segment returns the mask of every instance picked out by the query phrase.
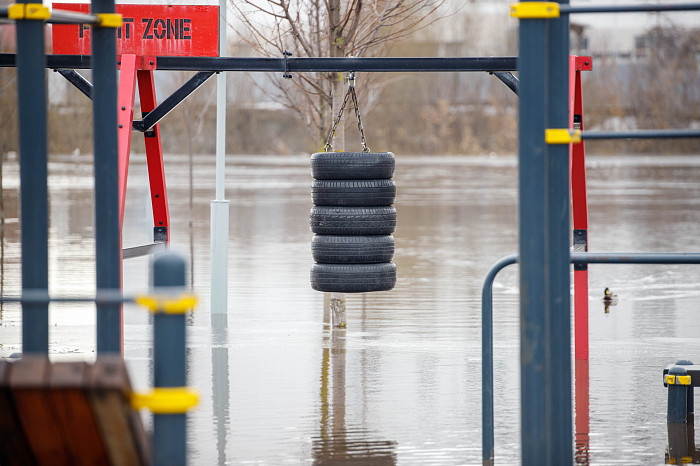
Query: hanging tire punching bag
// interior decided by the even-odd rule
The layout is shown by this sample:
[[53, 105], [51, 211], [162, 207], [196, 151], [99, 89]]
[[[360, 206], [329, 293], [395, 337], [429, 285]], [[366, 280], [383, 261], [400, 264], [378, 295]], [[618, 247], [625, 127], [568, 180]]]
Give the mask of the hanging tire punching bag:
[[396, 194], [396, 186], [392, 179], [395, 165], [394, 153], [388, 152], [323, 152], [313, 154], [311, 158], [312, 175], [315, 180], [312, 186], [312, 198], [314, 205], [310, 214], [310, 230], [316, 234], [312, 242], [312, 252], [315, 263], [311, 270], [311, 285], [316, 291], [344, 293], [382, 291], [394, 289], [396, 282], [396, 267], [392, 261], [395, 246], [392, 234], [396, 228], [396, 211], [393, 206]]

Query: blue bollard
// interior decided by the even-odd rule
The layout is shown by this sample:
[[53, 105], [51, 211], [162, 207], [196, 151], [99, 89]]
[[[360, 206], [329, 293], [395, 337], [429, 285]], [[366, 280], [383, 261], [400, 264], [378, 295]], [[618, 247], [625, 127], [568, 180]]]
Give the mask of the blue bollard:
[[689, 446], [688, 442], [689, 436], [687, 431], [688, 423], [688, 388], [690, 384], [689, 376], [687, 374], [687, 369], [681, 365], [674, 365], [669, 371], [665, 379], [668, 386], [667, 422], [669, 441], [669, 456], [674, 459], [679, 463], [689, 456]]
[[[154, 316], [154, 385], [156, 389], [165, 387], [182, 388], [186, 386], [186, 369], [185, 313], [168, 313], [157, 311]], [[154, 465], [186, 465], [186, 413], [166, 414], [153, 414], [153, 443]], [[153, 266], [153, 282], [155, 295], [173, 295], [173, 299], [185, 290], [186, 278], [186, 264], [183, 257], [174, 253], [165, 253], [155, 258]]]
[[687, 389], [688, 385], [683, 384], [683, 377], [687, 377], [687, 370], [684, 366], [675, 365], [669, 370], [667, 382], [668, 384], [668, 399], [667, 422], [679, 423], [683, 423], [687, 422], [688, 404], [688, 398]]
[[[686, 418], [687, 428], [686, 428], [688, 443], [688, 453], [691, 457], [695, 455], [694, 417], [694, 389], [691, 382], [691, 384], [687, 386], [687, 405], [686, 407], [687, 411]], [[695, 364], [689, 360], [678, 360], [674, 365], [681, 366], [691, 366]]]

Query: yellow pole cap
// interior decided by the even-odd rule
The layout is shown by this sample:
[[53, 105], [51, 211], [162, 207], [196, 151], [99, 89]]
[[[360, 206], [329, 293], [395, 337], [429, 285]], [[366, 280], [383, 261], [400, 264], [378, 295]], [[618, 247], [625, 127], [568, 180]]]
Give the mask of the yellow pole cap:
[[555, 2], [519, 2], [511, 5], [511, 16], [521, 19], [543, 19], [556, 18], [560, 16], [560, 11], [559, 4]]

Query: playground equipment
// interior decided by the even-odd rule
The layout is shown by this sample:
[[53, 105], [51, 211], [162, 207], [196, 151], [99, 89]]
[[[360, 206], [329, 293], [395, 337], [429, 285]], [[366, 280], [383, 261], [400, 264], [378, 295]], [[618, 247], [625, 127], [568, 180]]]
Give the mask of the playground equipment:
[[[382, 291], [394, 289], [396, 282], [396, 267], [392, 260], [395, 246], [392, 234], [396, 228], [396, 211], [393, 206], [396, 196], [396, 186], [392, 179], [395, 165], [395, 158], [392, 152], [372, 153], [366, 143], [364, 130], [355, 89], [355, 73], [351, 72], [348, 78], [348, 91], [328, 134], [323, 152], [313, 154], [311, 159], [312, 173], [315, 180], [312, 186], [312, 198], [314, 205], [310, 214], [310, 226], [315, 235], [312, 242], [312, 252], [315, 263], [311, 270], [311, 286], [318, 291], [342, 293]], [[362, 152], [330, 152], [333, 136], [347, 104], [351, 98], [361, 138]], [[345, 321], [341, 319], [340, 325], [345, 327]]]
[[[587, 132], [575, 128], [576, 120], [568, 120], [566, 101], [571, 95], [567, 86], [569, 14], [580, 13], [699, 10], [700, 4], [654, 5], [573, 6], [551, 2], [526, 2], [512, 5], [511, 15], [519, 19], [519, 116], [519, 220], [519, 255], [501, 259], [487, 275], [488, 287], [497, 271], [516, 260], [520, 263], [521, 369], [521, 447], [523, 464], [572, 464], [571, 391], [560, 387], [571, 387], [569, 288], [569, 263], [670, 263], [699, 260], [697, 255], [634, 258], [634, 254], [595, 255], [569, 251], [569, 195], [567, 147], [587, 139], [636, 138], [698, 138], [700, 134], [698, 130], [655, 130], [616, 132]], [[484, 311], [483, 332], [484, 378], [483, 463], [494, 464], [492, 434], [489, 430], [488, 398], [493, 396], [492, 381], [489, 389], [487, 362], [491, 361], [490, 313]], [[586, 250], [587, 238], [580, 232], [574, 245]], [[483, 306], [490, 305], [490, 294], [485, 285]], [[588, 356], [582, 351], [577, 356]]]
[[[514, 5], [513, 14], [520, 19], [520, 57], [484, 58], [288, 58], [152, 57], [140, 63], [149, 70], [196, 70], [202, 73], [229, 71], [314, 72], [362, 72], [479, 71], [492, 73], [520, 94], [520, 121], [519, 136], [520, 184], [520, 215], [521, 365], [522, 415], [522, 456], [524, 464], [566, 464], [572, 462], [571, 392], [560, 387], [571, 387], [569, 295], [569, 262], [590, 263], [595, 256], [577, 257], [569, 252], [569, 172], [568, 145], [588, 139], [700, 137], [700, 130], [680, 130], [589, 133], [571, 127], [566, 103], [569, 98], [568, 15], [581, 12], [651, 11], [700, 9], [700, 4], [636, 6], [571, 7], [565, 4], [534, 2]], [[106, 27], [119, 27], [113, 15], [115, 6], [111, 0], [94, 0], [91, 14], [50, 12], [42, 7], [23, 3], [19, 8], [0, 9], [0, 16], [17, 20], [18, 54], [0, 54], [0, 66], [17, 66], [20, 115], [20, 165], [22, 186], [33, 186], [33, 190], [22, 190], [22, 223], [33, 228], [22, 228], [23, 312], [23, 353], [48, 354], [48, 301], [46, 185], [46, 97], [43, 75], [44, 69], [93, 69], [94, 133], [95, 145], [97, 272], [97, 354], [120, 352], [120, 299], [98, 299], [110, 292], [121, 296], [119, 179], [118, 126], [116, 88], [116, 34]], [[43, 22], [68, 20], [103, 26], [92, 29], [92, 58], [84, 55], [43, 56]], [[181, 92], [152, 109], [135, 129], [149, 130], [205, 77], [201, 75], [181, 88]], [[519, 67], [519, 86], [506, 72], [514, 70]], [[128, 63], [129, 74], [140, 65]], [[184, 39], [184, 21], [177, 25]], [[80, 88], [89, 89], [82, 81], [75, 79]], [[583, 238], [580, 233], [576, 245], [584, 245]], [[158, 35], [164, 34], [163, 25], [159, 23]]]

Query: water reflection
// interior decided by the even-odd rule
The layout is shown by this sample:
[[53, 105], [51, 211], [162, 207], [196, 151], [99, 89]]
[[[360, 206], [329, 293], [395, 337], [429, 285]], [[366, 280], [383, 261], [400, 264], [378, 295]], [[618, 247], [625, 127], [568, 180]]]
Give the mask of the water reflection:
[[332, 327], [328, 311], [324, 324], [330, 333], [330, 339], [323, 349], [321, 364], [320, 405], [321, 409], [319, 434], [312, 439], [312, 456], [314, 465], [392, 465], [396, 464], [396, 442], [373, 438], [371, 432], [361, 426], [349, 428], [346, 421], [346, 329]]
[[230, 416], [230, 392], [228, 342], [228, 334], [224, 315], [217, 314], [212, 317], [217, 318], [218, 322], [212, 322], [211, 366], [212, 370], [212, 395], [213, 417], [216, 434], [217, 465], [222, 466], [227, 464], [226, 450], [227, 446], [227, 433]]
[[580, 465], [587, 465], [591, 464], [590, 448], [590, 413], [589, 378], [589, 360], [576, 359], [575, 362], [575, 464]]

